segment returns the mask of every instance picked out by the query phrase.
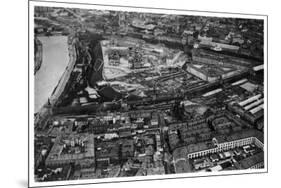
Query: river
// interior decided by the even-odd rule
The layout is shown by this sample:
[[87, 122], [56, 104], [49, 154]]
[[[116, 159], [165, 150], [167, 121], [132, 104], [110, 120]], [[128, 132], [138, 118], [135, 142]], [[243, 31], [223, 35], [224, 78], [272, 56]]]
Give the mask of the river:
[[40, 68], [37, 72], [35, 76], [35, 83], [34, 87], [35, 95], [35, 107], [34, 112], [37, 113], [43, 106], [48, 100], [59, 81], [69, 62], [69, 56], [67, 40], [67, 36], [53, 36], [49, 37], [37, 37], [42, 43], [43, 47], [43, 51], [42, 64]]

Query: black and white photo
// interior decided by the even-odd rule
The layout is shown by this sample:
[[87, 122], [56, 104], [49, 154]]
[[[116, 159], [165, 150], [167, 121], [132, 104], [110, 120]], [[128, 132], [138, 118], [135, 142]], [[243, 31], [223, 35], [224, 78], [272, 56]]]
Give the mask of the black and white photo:
[[52, 3], [31, 1], [29, 7], [29, 50], [30, 54], [29, 71], [29, 186], [63, 185], [162, 179], [169, 178], [258, 173], [267, 173], [267, 17], [262, 15], [252, 15], [165, 9], [59, 3]]

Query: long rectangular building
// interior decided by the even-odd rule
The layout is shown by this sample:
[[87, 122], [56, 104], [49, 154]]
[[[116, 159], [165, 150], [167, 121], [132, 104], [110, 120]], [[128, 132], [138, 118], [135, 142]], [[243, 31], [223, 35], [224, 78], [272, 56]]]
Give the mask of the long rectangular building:
[[259, 99], [259, 98], [263, 95], [259, 94], [257, 95], [256, 95], [245, 100], [238, 103], [240, 106], [245, 106], [245, 105], [250, 103], [254, 101], [255, 100]]
[[[215, 153], [235, 148], [235, 147], [239, 147], [250, 144], [254, 144], [262, 149], [263, 149], [264, 144], [263, 143], [263, 133], [254, 129], [249, 129], [247, 130], [243, 130], [235, 132], [232, 134], [228, 136], [222, 135], [215, 136], [212, 140], [212, 142], [204, 142], [195, 144], [191, 144], [187, 146], [183, 147], [185, 148], [187, 158], [190, 159], [204, 156], [213, 153]], [[176, 148], [173, 153], [175, 153], [179, 152], [176, 150], [181, 150], [184, 148], [180, 147], [182, 148]]]
[[245, 110], [250, 110], [250, 109], [259, 105], [262, 103], [262, 105], [264, 101], [263, 97], [262, 99], [258, 99], [258, 100], [244, 107]]

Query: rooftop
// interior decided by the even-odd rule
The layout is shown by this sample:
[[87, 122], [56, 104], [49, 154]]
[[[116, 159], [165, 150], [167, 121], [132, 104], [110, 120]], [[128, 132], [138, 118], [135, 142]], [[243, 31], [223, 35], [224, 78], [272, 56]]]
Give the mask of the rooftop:
[[246, 129], [248, 130], [243, 130], [235, 132], [232, 134], [227, 136], [225, 135], [219, 135], [215, 137], [218, 142], [219, 143], [228, 142], [241, 139], [252, 137], [255, 137], [263, 143], [264, 142], [263, 133], [257, 130], [253, 129]]
[[201, 143], [191, 144], [187, 146], [180, 147], [175, 149], [173, 153], [174, 158], [177, 159], [183, 158], [187, 157], [187, 154], [196, 152], [205, 150], [210, 149], [215, 147], [215, 145], [211, 142], [199, 142]]
[[94, 135], [92, 134], [67, 134], [69, 135], [58, 136], [55, 141], [54, 145], [51, 150], [46, 160], [46, 162], [59, 161], [63, 162], [64, 161], [74, 160], [86, 158], [95, 156], [94, 139]]
[[264, 152], [261, 152], [257, 154], [244, 159], [240, 161], [239, 160], [240, 166], [241, 168], [246, 169], [250, 168], [255, 165], [264, 161]]

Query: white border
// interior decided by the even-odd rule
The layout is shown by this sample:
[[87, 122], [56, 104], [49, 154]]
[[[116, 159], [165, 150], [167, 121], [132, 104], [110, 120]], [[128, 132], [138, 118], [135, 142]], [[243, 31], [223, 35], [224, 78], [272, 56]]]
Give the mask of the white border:
[[133, 177], [103, 178], [105, 179], [76, 180], [59, 181], [49, 182], [34, 182], [34, 126], [33, 122], [34, 116], [34, 73], [33, 75], [34, 67], [34, 22], [33, 18], [34, 12], [34, 6], [66, 7], [73, 8], [91, 9], [106, 10], [125, 11], [136, 12], [143, 12], [165, 14], [190, 15], [197, 16], [224, 17], [242, 18], [255, 19], [260, 19], [264, 20], [264, 90], [264, 95], [267, 100], [267, 90], [267, 84], [268, 80], [267, 69], [268, 71], [267, 52], [268, 47], [267, 44], [267, 16], [263, 15], [252, 15], [228, 13], [206, 12], [182, 10], [152, 9], [154, 8], [143, 8], [129, 7], [102, 5], [79, 4], [55, 2], [29, 1], [29, 79], [29, 148], [29, 187], [50, 186], [70, 185], [74, 185], [96, 183], [102, 183], [132, 181], [144, 180], [165, 179], [176, 178], [197, 177], [201, 177], [223, 175], [250, 174], [248, 173], [262, 173], [267, 172], [268, 168], [268, 158], [267, 138], [268, 132], [267, 118], [268, 104], [266, 99], [265, 106], [265, 115], [264, 113], [265, 125], [264, 133], [265, 169], [248, 170], [244, 170], [226, 171], [207, 173], [209, 172], [188, 173], [168, 175], [137, 176]]

